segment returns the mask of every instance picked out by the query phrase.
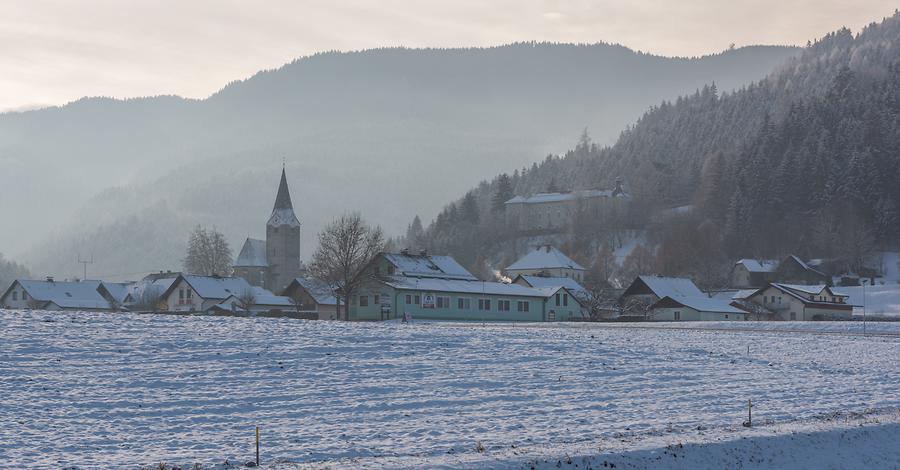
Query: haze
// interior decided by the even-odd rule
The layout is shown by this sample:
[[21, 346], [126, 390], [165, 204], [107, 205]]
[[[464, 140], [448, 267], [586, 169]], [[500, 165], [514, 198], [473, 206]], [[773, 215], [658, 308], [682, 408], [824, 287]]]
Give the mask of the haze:
[[606, 0], [600, 1], [458, 1], [445, 3], [383, 0], [275, 1], [260, 4], [232, 1], [156, 1], [150, 2], [29, 0], [3, 2], [0, 14], [0, 110], [17, 110], [64, 103], [86, 96], [128, 97], [167, 94], [204, 98], [232, 80], [248, 77], [259, 70], [275, 68], [297, 57], [325, 50], [352, 50], [386, 46], [435, 47], [487, 46], [526, 40], [570, 42], [617, 42], [634, 49], [670, 56], [697, 56], [726, 49], [729, 45], [776, 44], [801, 45], [825, 32], [846, 26], [856, 30], [875, 19], [891, 14], [895, 5], [885, 0], [854, 2], [835, 0], [695, 2]]

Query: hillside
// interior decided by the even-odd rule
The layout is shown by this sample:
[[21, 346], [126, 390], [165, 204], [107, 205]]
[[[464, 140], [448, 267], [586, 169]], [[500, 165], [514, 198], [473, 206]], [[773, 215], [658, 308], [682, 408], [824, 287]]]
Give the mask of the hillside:
[[[662, 101], [624, 131], [613, 146], [596, 145], [586, 137], [559, 159], [555, 157], [510, 176], [515, 195], [542, 191], [552, 184], [567, 189], [610, 187], [615, 178], [622, 175], [635, 199], [636, 211], [645, 217], [639, 226], [650, 230], [650, 243], [659, 248], [653, 269], [668, 274], [698, 276], [711, 262], [725, 267], [730, 260], [742, 257], [778, 257], [786, 253], [842, 259], [849, 269], [856, 269], [877, 246], [894, 247], [900, 234], [900, 89], [900, 16], [893, 16], [854, 35], [847, 28], [827, 35], [764, 79], [730, 93], [711, 85], [672, 101]], [[502, 259], [503, 246], [459, 243], [455, 240], [479, 240], [498, 230], [487, 216], [500, 179], [478, 185], [470, 194], [482, 212], [481, 225], [462, 230], [457, 209], [465, 204], [465, 197], [447, 207], [426, 231], [427, 245], [436, 250], [453, 252], [465, 259]], [[576, 258], [590, 264], [606, 227], [601, 221], [593, 239], [579, 246], [569, 246]], [[659, 224], [645, 216], [678, 206], [693, 208]], [[459, 232], [449, 236], [448, 226]]]
[[652, 105], [715, 81], [722, 90], [736, 88], [764, 75], [798, 50], [784, 47], [749, 47], [695, 59], [657, 57], [610, 44], [574, 45], [524, 43], [485, 49], [387, 49], [314, 55], [231, 84], [205, 100], [159, 97], [123, 100], [88, 98], [57, 108], [0, 115], [0, 160], [9, 171], [0, 174], [0, 183], [15, 197], [0, 199], [0, 211], [17, 213], [16, 230], [1, 234], [0, 248], [25, 262], [38, 274], [76, 275], [76, 253], [95, 252], [95, 275], [126, 273], [177, 267], [186, 233], [196, 223], [218, 226], [235, 246], [247, 235], [260, 235], [271, 204], [282, 158], [286, 158], [296, 205], [304, 225], [304, 254], [310, 253], [316, 231], [335, 214], [356, 208], [394, 234], [400, 232], [412, 213], [435, 214], [445, 202], [488, 175], [529, 164], [564, 147], [586, 126], [600, 143], [611, 143], [621, 129]]

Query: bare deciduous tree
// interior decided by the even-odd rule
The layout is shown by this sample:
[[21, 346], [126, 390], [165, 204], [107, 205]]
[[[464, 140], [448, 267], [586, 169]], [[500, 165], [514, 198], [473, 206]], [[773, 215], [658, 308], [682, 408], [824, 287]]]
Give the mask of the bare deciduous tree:
[[348, 310], [353, 294], [368, 280], [363, 272], [363, 268], [382, 250], [385, 242], [381, 227], [371, 227], [364, 221], [359, 213], [351, 213], [342, 216], [324, 228], [318, 235], [319, 244], [312, 258], [309, 270], [313, 277], [327, 283], [339, 297], [337, 308], [337, 318], [342, 319], [340, 298], [344, 300], [343, 320], [349, 319]]
[[243, 291], [237, 298], [242, 308], [249, 311], [256, 302], [256, 297], [255, 293], [252, 288], [248, 288]]
[[230, 274], [232, 262], [232, 252], [223, 235], [214, 228], [208, 230], [198, 225], [190, 235], [187, 254], [183, 261], [185, 271], [192, 274], [209, 276]]

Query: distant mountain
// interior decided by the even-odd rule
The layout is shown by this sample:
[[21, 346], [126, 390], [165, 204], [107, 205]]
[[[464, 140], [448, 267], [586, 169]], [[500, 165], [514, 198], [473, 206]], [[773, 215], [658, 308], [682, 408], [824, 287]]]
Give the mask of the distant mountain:
[[36, 272], [74, 275], [80, 267], [71, 261], [78, 253], [95, 252], [97, 276], [178, 267], [187, 231], [197, 223], [218, 226], [236, 247], [246, 235], [261, 235], [272, 202], [282, 159], [286, 157], [287, 169], [303, 229], [303, 253], [310, 254], [319, 228], [335, 214], [357, 209], [392, 233], [400, 233], [412, 213], [433, 216], [445, 201], [492, 173], [526, 165], [566, 146], [586, 126], [598, 142], [608, 143], [650, 106], [715, 82], [721, 90], [730, 90], [763, 76], [796, 52], [797, 48], [763, 46], [742, 48], [700, 58], [663, 58], [608, 44], [582, 45], [524, 43], [485, 49], [382, 49], [359, 52], [318, 54], [228, 85], [205, 101], [166, 96], [124, 100], [89, 97], [61, 107], [0, 115], [0, 184], [11, 197], [0, 198], [0, 212], [15, 213], [16, 229], [0, 234], [0, 248], [14, 252]]
[[[720, 257], [709, 261], [714, 264], [742, 257], [778, 257], [790, 252], [806, 257], [841, 258], [849, 269], [859, 268], [863, 258], [879, 246], [896, 247], [900, 237], [900, 13], [867, 27], [856, 36], [846, 29], [834, 32], [811, 44], [767, 77], [728, 94], [713, 86], [654, 106], [610, 146], [592, 144], [586, 138], [560, 158], [549, 158], [525, 171], [512, 173], [511, 181], [515, 194], [528, 194], [555, 185], [565, 190], [612, 186], [614, 178], [622, 176], [644, 215], [655, 212], [682, 214], [678, 223], [670, 221], [651, 228], [651, 243], [661, 247], [658, 258], [690, 252], [683, 246], [696, 247], [700, 235], [708, 237], [700, 255], [674, 263], [659, 258], [656, 269], [667, 274], [696, 274], [703, 256]], [[497, 230], [484, 220], [492, 198], [499, 188], [499, 177], [475, 187], [468, 195], [482, 211], [480, 227], [459, 223], [465, 197], [448, 206], [424, 232], [430, 249], [453, 252], [464, 259], [500, 258], [498, 245], [458, 244], [458, 240], [484, 240], [476, 231]], [[573, 256], [590, 263], [596, 244], [585, 243]], [[594, 241], [601, 236], [602, 220]], [[664, 211], [677, 206], [686, 210]]]

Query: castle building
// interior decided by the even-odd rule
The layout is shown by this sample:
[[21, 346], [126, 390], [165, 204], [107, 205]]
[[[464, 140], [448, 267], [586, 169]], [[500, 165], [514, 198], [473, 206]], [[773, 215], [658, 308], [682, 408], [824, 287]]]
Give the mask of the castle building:
[[266, 225], [266, 240], [247, 238], [233, 266], [235, 276], [244, 278], [250, 285], [262, 287], [277, 293], [282, 291], [297, 277], [301, 275], [302, 267], [300, 256], [300, 223], [294, 212], [284, 169], [283, 170], [273, 209]]
[[632, 197], [624, 191], [622, 178], [617, 178], [614, 190], [583, 190], [567, 192], [540, 193], [527, 196], [517, 196], [505, 202], [505, 221], [508, 227], [514, 231], [522, 233], [557, 232], [573, 224], [580, 222], [581, 217], [604, 220], [623, 208]]

